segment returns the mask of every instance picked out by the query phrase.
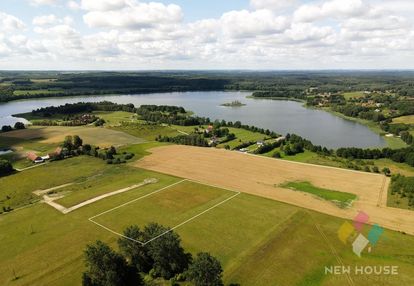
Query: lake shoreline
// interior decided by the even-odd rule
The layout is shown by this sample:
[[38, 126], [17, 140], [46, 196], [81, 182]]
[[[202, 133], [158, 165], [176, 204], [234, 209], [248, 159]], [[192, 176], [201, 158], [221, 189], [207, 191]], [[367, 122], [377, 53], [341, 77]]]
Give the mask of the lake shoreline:
[[[170, 105], [181, 106], [199, 116], [208, 118], [235, 122], [236, 121], [274, 131], [280, 134], [294, 133], [310, 140], [316, 144], [333, 149], [344, 147], [352, 147], [367, 148], [386, 147], [387, 145], [384, 139], [363, 124], [350, 122], [326, 111], [307, 107], [305, 101], [291, 98], [272, 100], [255, 100], [264, 98], [251, 98], [251, 92], [241, 91], [218, 91], [214, 92], [184, 92], [113, 95], [57, 97], [19, 100], [0, 105], [0, 115], [1, 125], [8, 125], [17, 118], [10, 117], [11, 113], [18, 117], [35, 109], [50, 106], [57, 106], [69, 103], [110, 101], [125, 104], [131, 103], [136, 106], [145, 105]], [[240, 108], [226, 108], [222, 106], [223, 102], [232, 102], [239, 101], [247, 105]]]

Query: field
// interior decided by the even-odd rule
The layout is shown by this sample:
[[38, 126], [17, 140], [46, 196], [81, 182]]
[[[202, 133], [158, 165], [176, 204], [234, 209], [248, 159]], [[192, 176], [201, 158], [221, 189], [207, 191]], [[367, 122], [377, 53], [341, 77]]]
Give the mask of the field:
[[402, 117], [393, 118], [392, 122], [395, 123], [401, 123], [410, 124], [414, 124], [414, 115], [410, 115], [406, 116], [400, 116]]
[[[168, 146], [152, 149], [152, 154], [135, 163], [138, 167], [182, 177], [188, 178], [203, 182], [292, 204], [309, 209], [344, 218], [353, 218], [360, 209], [369, 213], [372, 221], [385, 227], [414, 234], [414, 217], [410, 211], [386, 207], [387, 196], [386, 191], [390, 180], [382, 175], [299, 163], [273, 159], [217, 149], [199, 148], [184, 146]], [[355, 194], [358, 198], [350, 208], [342, 209], [328, 202], [319, 200], [308, 194], [300, 192], [296, 192], [280, 187], [274, 187], [290, 181], [308, 181], [317, 187], [342, 192]]]
[[1, 137], [16, 139], [29, 140], [36, 139], [37, 143], [50, 144], [57, 144], [63, 142], [66, 135], [78, 135], [83, 139], [84, 143], [95, 145], [102, 147], [108, 147], [112, 145], [116, 146], [120, 146], [128, 144], [134, 144], [143, 142], [143, 140], [133, 136], [118, 131], [105, 128], [91, 127], [82, 126], [78, 127], [47, 126], [49, 127], [32, 127], [28, 129], [13, 131], [1, 134]]
[[121, 111], [110, 112], [102, 111], [94, 111], [93, 114], [105, 120], [106, 121], [106, 125], [114, 126], [118, 125], [122, 122], [127, 121], [125, 122], [131, 121], [135, 118], [133, 113]]
[[355, 91], [353, 92], [344, 92], [342, 95], [346, 98], [344, 99], [348, 100], [352, 98], [359, 98], [364, 97], [364, 92], [362, 91]]
[[158, 135], [167, 136], [176, 136], [182, 134], [174, 129], [168, 126], [167, 126], [144, 124], [137, 122], [126, 125], [111, 127], [112, 131], [113, 130], [121, 131], [132, 136], [134, 136], [145, 139], [153, 142]]
[[228, 128], [230, 132], [230, 133], [234, 133], [236, 135], [236, 139], [222, 144], [218, 145], [218, 147], [224, 147], [224, 145], [229, 145], [232, 149], [243, 142], [256, 141], [260, 141], [264, 140], [267, 136], [257, 132], [254, 132], [247, 130], [236, 128]]
[[[134, 168], [138, 180], [144, 177], [157, 177], [159, 182], [102, 200], [64, 215], [47, 205], [37, 203], [5, 215], [0, 215], [0, 285], [79, 285], [84, 267], [83, 251], [86, 245], [99, 239], [116, 248], [116, 235], [92, 223], [87, 219], [121, 204], [131, 203], [95, 219], [118, 232], [130, 224], [142, 225], [150, 221], [156, 221], [172, 227], [202, 213], [201, 215], [175, 229], [181, 236], [184, 247], [193, 253], [207, 251], [219, 258], [223, 266], [225, 284], [236, 283], [243, 285], [347, 285], [347, 279], [352, 279], [354, 285], [362, 285], [368, 280], [376, 277], [360, 275], [324, 275], [324, 266], [339, 265], [398, 265], [400, 275], [387, 277], [387, 285], [409, 285], [414, 283], [413, 273], [414, 237], [387, 230], [371, 253], [364, 252], [361, 259], [353, 254], [351, 244], [344, 245], [339, 240], [336, 233], [344, 220], [264, 198], [243, 193], [209, 210], [213, 206], [233, 196], [235, 192], [189, 181], [180, 182], [179, 178]], [[119, 175], [116, 180], [109, 181], [100, 175], [89, 181], [91, 188], [79, 188], [67, 196], [76, 196], [76, 201], [83, 199], [78, 195], [111, 184], [105, 191], [131, 183], [127, 176]], [[62, 161], [63, 165], [55, 165], [56, 170], [76, 174], [81, 159], [95, 160], [97, 165], [88, 167], [94, 170], [102, 161], [92, 158], [79, 157]], [[48, 187], [66, 182], [58, 178], [44, 184], [40, 178], [35, 189]], [[46, 165], [31, 170], [31, 176], [36, 177], [50, 170]], [[83, 172], [79, 172], [71, 178], [79, 182]], [[16, 183], [24, 173], [17, 174]], [[367, 234], [369, 228], [365, 227], [362, 233]], [[135, 200], [150, 194], [142, 200]], [[152, 193], [163, 188], [161, 192]]]
[[288, 188], [297, 191], [305, 192], [316, 196], [325, 200], [330, 201], [337, 204], [341, 207], [345, 207], [351, 204], [357, 197], [353, 194], [335, 191], [317, 187], [313, 186], [310, 182], [302, 182], [296, 181], [294, 182], [288, 182], [281, 185], [279, 187]]

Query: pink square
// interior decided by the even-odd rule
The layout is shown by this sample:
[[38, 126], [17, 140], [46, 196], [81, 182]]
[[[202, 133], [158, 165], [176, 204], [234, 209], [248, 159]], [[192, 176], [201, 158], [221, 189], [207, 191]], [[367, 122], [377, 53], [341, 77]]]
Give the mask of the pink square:
[[354, 225], [354, 227], [357, 231], [361, 232], [364, 225], [364, 224], [368, 222], [369, 218], [368, 214], [364, 213], [365, 212], [360, 211], [354, 219], [353, 223]]

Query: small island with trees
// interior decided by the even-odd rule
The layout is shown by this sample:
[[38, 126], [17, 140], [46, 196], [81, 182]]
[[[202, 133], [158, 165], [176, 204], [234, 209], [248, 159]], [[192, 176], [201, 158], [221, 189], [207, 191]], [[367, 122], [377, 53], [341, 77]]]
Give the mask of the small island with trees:
[[228, 107], [241, 107], [247, 105], [237, 100], [236, 100], [228, 103], [221, 104], [221, 106]]

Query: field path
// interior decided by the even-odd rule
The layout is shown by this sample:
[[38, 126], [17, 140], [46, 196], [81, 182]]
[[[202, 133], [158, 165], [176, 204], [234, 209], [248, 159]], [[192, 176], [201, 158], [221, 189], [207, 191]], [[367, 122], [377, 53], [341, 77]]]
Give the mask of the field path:
[[[151, 149], [152, 154], [133, 164], [138, 167], [194, 180], [207, 184], [213, 184], [221, 187], [268, 198], [302, 207], [342, 218], [353, 219], [359, 211], [363, 211], [370, 216], [370, 223], [375, 223], [387, 228], [408, 233], [414, 235], [414, 212], [407, 210], [386, 207], [387, 191], [390, 179], [382, 175], [330, 167], [293, 162], [258, 156], [247, 155], [239, 152], [210, 148], [201, 148], [186, 146], [171, 145]], [[335, 204], [317, 198], [309, 194], [290, 190], [277, 186], [288, 181], [310, 181], [313, 185], [323, 188], [356, 194], [358, 198], [350, 208], [344, 209], [338, 208]]]
[[55, 201], [64, 197], [64, 195], [52, 196], [44, 195], [43, 198], [45, 202], [46, 203], [64, 214], [66, 214], [85, 206], [93, 203], [108, 197], [123, 193], [146, 185], [148, 184], [152, 184], [157, 182], [157, 179], [152, 178], [150, 179], [146, 179], [142, 182], [125, 188], [108, 193], [98, 196], [80, 203], [71, 207], [67, 208], [55, 202]]

